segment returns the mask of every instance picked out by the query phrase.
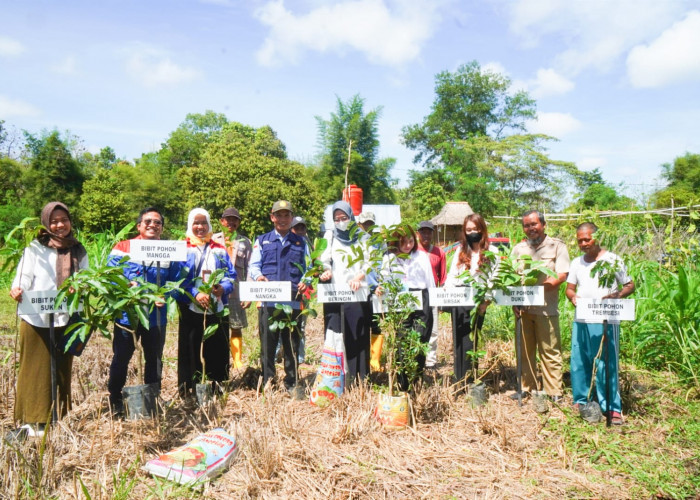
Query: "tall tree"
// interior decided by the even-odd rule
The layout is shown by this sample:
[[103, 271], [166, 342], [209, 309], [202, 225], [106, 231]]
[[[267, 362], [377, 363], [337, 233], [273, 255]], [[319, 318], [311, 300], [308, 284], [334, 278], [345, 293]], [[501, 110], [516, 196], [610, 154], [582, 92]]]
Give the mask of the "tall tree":
[[24, 181], [26, 187], [25, 198], [27, 206], [36, 214], [48, 201], [57, 200], [66, 203], [72, 210], [77, 207], [85, 178], [78, 161], [72, 156], [68, 143], [60, 138], [59, 131], [53, 131], [43, 136], [37, 137], [27, 133], [27, 143], [30, 159], [28, 168], [25, 172]]
[[325, 201], [330, 202], [339, 199], [345, 186], [346, 170], [348, 183], [357, 185], [362, 188], [365, 203], [393, 203], [393, 193], [391, 189], [393, 182], [390, 172], [396, 160], [389, 158], [379, 159], [378, 121], [381, 113], [381, 106], [366, 113], [364, 109], [364, 99], [356, 94], [345, 103], [338, 97], [336, 111], [331, 113], [329, 121], [317, 116], [319, 145], [321, 153], [320, 172], [322, 191]]
[[658, 207], [670, 207], [672, 203], [679, 206], [697, 202], [700, 191], [700, 154], [694, 154], [688, 152], [684, 155], [674, 159], [673, 163], [667, 163], [662, 165], [662, 177], [669, 182], [667, 187], [656, 192], [653, 197], [654, 204]]
[[83, 194], [80, 200], [80, 211], [83, 222], [83, 229], [92, 232], [102, 231], [114, 227], [117, 231], [134, 219], [139, 210], [134, 205], [133, 196], [139, 185], [138, 179], [134, 167], [128, 164], [110, 169], [98, 170], [93, 177], [85, 181], [83, 188]]
[[[555, 174], [567, 174], [577, 170], [573, 164], [552, 160], [547, 156], [544, 144], [554, 138], [526, 132], [527, 121], [536, 118], [535, 101], [524, 91], [512, 92], [510, 80], [505, 76], [481, 68], [476, 61], [461, 66], [453, 73], [445, 70], [436, 76], [435, 97], [430, 113], [421, 123], [403, 127], [402, 138], [405, 145], [416, 152], [414, 163], [427, 169], [446, 171], [451, 182], [445, 185], [446, 195], [452, 200], [469, 202], [474, 210], [487, 214], [502, 211], [513, 213], [525, 206], [545, 206], [553, 203], [553, 195], [560, 193], [561, 185]], [[420, 176], [413, 179], [419, 182]]]
[[320, 225], [323, 209], [323, 205], [316, 186], [304, 166], [288, 159], [285, 146], [270, 127], [255, 128], [234, 122], [226, 124], [214, 140], [203, 151], [198, 167], [180, 169], [178, 173], [187, 209], [199, 206], [207, 208], [215, 218], [227, 207], [233, 205], [239, 209], [243, 218], [242, 228], [251, 236], [262, 233], [271, 227], [269, 215], [273, 202], [279, 199], [286, 199], [293, 203], [296, 213], [304, 216], [312, 227]]
[[416, 152], [414, 163], [429, 166], [446, 166], [466, 161], [458, 142], [476, 136], [487, 136], [498, 139], [509, 132], [524, 132], [526, 121], [536, 117], [535, 101], [524, 91], [510, 93], [511, 82], [507, 77], [481, 68], [475, 60], [459, 67], [455, 72], [444, 71], [436, 75], [435, 96], [430, 115], [426, 116], [421, 124], [410, 125], [403, 128], [402, 137], [405, 145]]
[[206, 145], [216, 136], [229, 121], [224, 114], [216, 113], [207, 109], [204, 114], [194, 113], [188, 114], [184, 122], [180, 124], [176, 130], [171, 133], [167, 141], [162, 144], [159, 160], [173, 172], [183, 167], [197, 166], [201, 154]]

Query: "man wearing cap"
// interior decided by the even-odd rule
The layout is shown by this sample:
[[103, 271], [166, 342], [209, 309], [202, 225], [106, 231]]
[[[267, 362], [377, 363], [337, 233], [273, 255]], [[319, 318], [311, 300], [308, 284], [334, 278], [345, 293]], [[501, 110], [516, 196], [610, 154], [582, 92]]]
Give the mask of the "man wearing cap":
[[374, 213], [370, 211], [366, 211], [359, 214], [358, 219], [358, 224], [366, 233], [372, 233], [371, 228], [376, 225], [376, 222]]
[[[420, 244], [419, 249], [427, 253], [430, 261], [436, 286], [443, 286], [446, 278], [446, 259], [444, 251], [440, 247], [433, 245], [434, 231], [434, 224], [430, 221], [424, 220], [419, 223], [418, 232], [418, 236]], [[426, 359], [426, 368], [434, 368], [436, 364], [437, 360], [438, 322], [438, 307], [431, 307], [431, 314], [432, 318], [428, 317], [429, 326], [432, 325], [431, 334], [429, 341], [429, 350]]]
[[237, 274], [237, 278], [234, 283], [234, 289], [228, 300], [229, 310], [230, 348], [233, 360], [234, 369], [242, 368], [242, 329], [248, 326], [245, 308], [246, 309], [250, 306], [250, 302], [240, 302], [239, 281], [246, 281], [248, 268], [252, 253], [252, 244], [248, 238], [238, 233], [241, 222], [239, 211], [233, 207], [228, 207], [222, 214], [220, 222], [225, 231], [213, 235], [212, 239], [226, 248], [228, 254]]
[[[290, 281], [292, 290], [292, 302], [281, 302], [292, 307], [291, 321], [298, 321], [300, 310], [299, 294], [303, 294], [307, 287], [302, 278], [306, 268], [306, 255], [308, 251], [305, 239], [290, 231], [293, 218], [293, 208], [290, 202], [281, 199], [273, 204], [270, 216], [274, 226], [273, 230], [258, 237], [254, 245], [248, 274], [254, 281]], [[263, 385], [275, 377], [275, 349], [281, 336], [284, 353], [285, 387], [291, 394], [295, 389], [297, 382], [297, 355], [299, 347], [299, 327], [270, 330], [269, 325], [270, 321], [276, 314], [275, 303], [264, 301], [259, 309], [259, 324], [261, 351], [261, 361], [263, 369]]]

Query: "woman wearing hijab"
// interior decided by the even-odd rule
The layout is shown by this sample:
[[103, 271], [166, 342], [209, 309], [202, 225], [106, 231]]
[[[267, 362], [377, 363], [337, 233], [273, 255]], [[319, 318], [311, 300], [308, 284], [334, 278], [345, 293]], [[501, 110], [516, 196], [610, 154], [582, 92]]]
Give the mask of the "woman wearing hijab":
[[[365, 260], [357, 261], [348, 267], [348, 260], [354, 256], [351, 247], [358, 244], [365, 245], [362, 255], [367, 255], [368, 250], [364, 241], [358, 237], [365, 234], [354, 226], [355, 219], [350, 205], [344, 201], [337, 201], [332, 208], [334, 229], [326, 232], [324, 237], [329, 244], [321, 257], [325, 270], [320, 277], [320, 281], [347, 286], [355, 292], [362, 286], [366, 286]], [[369, 358], [371, 315], [370, 302], [329, 303], [324, 305], [324, 323], [327, 330], [342, 331], [346, 354], [347, 380], [351, 383], [357, 380], [364, 380], [369, 373]], [[345, 324], [341, 326], [341, 311]]]
[[[469, 215], [465, 218], [460, 236], [460, 244], [457, 248], [448, 272], [445, 285], [447, 287], [465, 286], [465, 279], [460, 277], [467, 272], [473, 277], [478, 278], [479, 270], [484, 264], [486, 260], [485, 251], [497, 253], [498, 249], [489, 244], [487, 226], [483, 217], [477, 213]], [[467, 353], [474, 348], [473, 340], [470, 338], [471, 328], [470, 314], [473, 307], [467, 306], [461, 306], [452, 308], [453, 347], [454, 353], [454, 373], [457, 381], [462, 381], [470, 369], [472, 362]], [[478, 314], [479, 328], [483, 323], [483, 318], [487, 304], [481, 304]]]
[[[414, 330], [418, 332], [422, 343], [428, 343], [432, 330], [432, 325], [429, 302], [428, 289], [435, 287], [435, 282], [429, 258], [425, 252], [419, 251], [416, 235], [412, 228], [406, 226], [406, 229], [393, 233], [388, 250], [383, 259], [381, 274], [384, 280], [391, 279], [396, 279], [400, 280], [405, 291], [419, 291], [422, 295], [422, 309], [412, 312], [404, 326], [404, 331]], [[399, 373], [398, 381], [400, 390], [407, 391], [411, 382], [404, 373]], [[419, 374], [421, 374], [425, 366], [425, 354], [420, 354], [416, 357], [419, 367]], [[381, 284], [375, 293], [383, 294]], [[396, 355], [401, 356], [400, 352]]]
[[[195, 208], [188, 214], [188, 225], [186, 234], [187, 248], [187, 257], [186, 266], [188, 273], [183, 288], [194, 300], [180, 304], [180, 315], [178, 349], [178, 384], [181, 397], [192, 394], [195, 384], [201, 382], [203, 369], [200, 357], [200, 347], [204, 341], [203, 355], [206, 367], [206, 380], [221, 384], [228, 379], [229, 359], [228, 325], [225, 318], [221, 313], [226, 306], [227, 297], [231, 294], [236, 274], [225, 247], [211, 239], [213, 234], [209, 213], [201, 208]], [[201, 287], [217, 269], [224, 269], [224, 276], [219, 283], [213, 286], [211, 294], [199, 291]], [[212, 336], [203, 341], [204, 328], [215, 323], [219, 327]]]
[[[62, 202], [50, 202], [41, 210], [41, 227], [37, 236], [25, 250], [12, 285], [10, 295], [16, 302], [22, 302], [24, 292], [37, 291], [55, 291], [72, 274], [89, 266], [86, 250], [73, 236], [71, 218], [68, 208]], [[52, 410], [51, 365], [51, 354], [49, 336], [50, 314], [22, 314], [20, 326], [20, 359], [14, 415], [15, 419], [24, 424], [17, 434], [40, 436], [43, 432], [44, 423], [48, 421]], [[57, 371], [57, 414], [62, 418], [71, 407], [71, 375], [73, 356], [54, 348]], [[70, 316], [65, 313], [54, 313], [54, 339], [61, 339]]]

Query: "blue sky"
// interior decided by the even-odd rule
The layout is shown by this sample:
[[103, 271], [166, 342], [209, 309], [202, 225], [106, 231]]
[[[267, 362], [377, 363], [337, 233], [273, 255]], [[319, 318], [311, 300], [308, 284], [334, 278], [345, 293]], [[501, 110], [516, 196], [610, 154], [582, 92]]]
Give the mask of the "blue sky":
[[277, 0], [3, 1], [0, 17], [0, 118], [10, 125], [33, 132], [55, 128], [78, 135], [92, 152], [110, 145], [120, 157], [130, 160], [157, 148], [188, 114], [213, 110], [233, 120], [254, 126], [270, 125], [284, 142], [291, 158], [307, 162], [317, 153], [316, 116], [329, 117], [337, 96], [345, 100], [358, 93], [366, 100], [366, 110], [383, 106], [380, 122], [381, 155], [398, 159], [393, 175], [404, 184], [414, 155], [399, 143], [401, 126], [420, 122], [433, 104], [435, 74], [473, 60], [510, 78], [514, 87], [528, 90], [538, 103], [538, 120], [529, 125], [531, 131], [551, 134], [560, 140], [549, 147], [552, 158], [574, 162], [582, 169], [600, 168], [609, 182], [626, 184], [625, 194], [636, 196], [657, 184], [661, 165], [688, 151], [700, 154], [700, 0], [514, 0], [510, 1], [400, 0]]

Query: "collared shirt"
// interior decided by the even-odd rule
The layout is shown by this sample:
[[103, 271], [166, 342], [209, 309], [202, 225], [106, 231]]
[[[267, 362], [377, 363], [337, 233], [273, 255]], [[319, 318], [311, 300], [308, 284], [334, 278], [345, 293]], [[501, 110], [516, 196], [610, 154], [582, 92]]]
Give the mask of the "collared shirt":
[[[558, 274], [567, 273], [569, 272], [570, 261], [568, 251], [565, 244], [562, 240], [546, 235], [543, 241], [538, 245], [532, 245], [528, 240], [522, 241], [513, 247], [512, 256], [518, 256], [527, 255], [531, 256], [533, 260], [542, 261], [551, 270]], [[558, 316], [559, 287], [549, 290], [545, 289], [545, 306], [531, 306], [522, 308], [527, 312], [531, 314], [547, 316]], [[541, 273], [537, 284], [541, 285], [547, 277]]]
[[240, 234], [233, 238], [222, 232], [213, 235], [211, 239], [226, 247], [227, 252], [237, 274], [237, 281], [246, 281], [249, 265], [252, 255], [252, 243], [248, 238]]
[[[251, 281], [257, 281], [259, 277], [263, 276], [262, 267], [262, 251], [260, 242], [262, 237], [269, 233], [265, 233], [265, 234], [256, 238], [253, 248], [248, 269], [248, 276]], [[284, 247], [290, 237], [291, 231], [287, 232], [283, 237], [275, 228], [271, 233], [275, 239], [279, 241]], [[280, 304], [289, 305], [295, 309], [300, 309], [300, 301], [290, 301], [288, 302], [280, 302]], [[306, 257], [310, 257], [309, 246], [304, 243], [304, 253]], [[270, 302], [262, 302], [261, 306], [270, 306], [274, 304]], [[306, 262], [302, 262], [302, 266], [305, 272], [306, 269]], [[299, 237], [305, 242], [307, 241], [303, 238]], [[296, 292], [293, 289], [293, 294]]]

